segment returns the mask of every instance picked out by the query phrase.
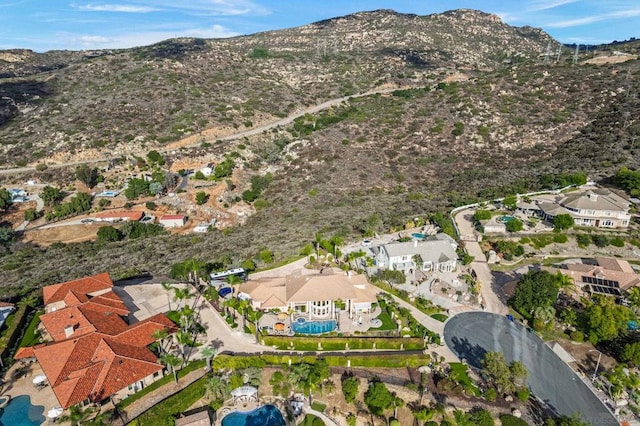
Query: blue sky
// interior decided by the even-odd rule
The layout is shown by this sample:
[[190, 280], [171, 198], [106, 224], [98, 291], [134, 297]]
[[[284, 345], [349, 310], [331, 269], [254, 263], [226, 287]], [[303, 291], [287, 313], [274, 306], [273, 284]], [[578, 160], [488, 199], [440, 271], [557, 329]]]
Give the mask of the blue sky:
[[28, 48], [33, 50], [123, 48], [149, 44], [169, 38], [182, 36], [211, 38], [224, 37], [297, 26], [320, 20], [365, 10], [373, 10], [382, 8], [423, 15], [459, 8], [472, 8], [499, 15], [506, 23], [516, 26], [528, 25], [542, 28], [559, 41], [567, 43], [600, 43], [640, 36], [640, 0], [352, 0], [89, 0], [0, 0], [0, 49]]

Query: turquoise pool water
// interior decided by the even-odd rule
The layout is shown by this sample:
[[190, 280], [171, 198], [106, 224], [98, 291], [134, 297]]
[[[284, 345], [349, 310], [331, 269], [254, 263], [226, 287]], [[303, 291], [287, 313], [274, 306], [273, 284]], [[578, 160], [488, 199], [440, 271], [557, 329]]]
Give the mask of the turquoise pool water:
[[44, 414], [44, 406], [33, 406], [31, 403], [30, 397], [25, 395], [20, 395], [10, 400], [9, 404], [0, 412], [0, 426], [33, 426], [40, 425], [46, 421]]
[[503, 215], [505, 216], [500, 216], [495, 219], [499, 222], [501, 222], [506, 224], [515, 219], [515, 217], [513, 216]]
[[416, 239], [423, 240], [427, 237], [427, 235], [419, 233], [412, 233], [411, 236]]
[[318, 334], [327, 333], [335, 330], [337, 325], [335, 320], [306, 321], [304, 318], [298, 318], [292, 324], [292, 329], [295, 333], [304, 334]]
[[222, 419], [222, 426], [285, 426], [285, 421], [280, 411], [274, 405], [266, 405], [249, 412], [234, 412], [229, 414]]

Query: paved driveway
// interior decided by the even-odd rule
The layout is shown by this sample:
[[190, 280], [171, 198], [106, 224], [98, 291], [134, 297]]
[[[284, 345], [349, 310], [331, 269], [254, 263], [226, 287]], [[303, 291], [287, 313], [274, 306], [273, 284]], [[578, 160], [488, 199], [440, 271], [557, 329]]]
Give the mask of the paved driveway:
[[522, 361], [529, 372], [528, 385], [535, 396], [545, 401], [560, 414], [570, 416], [574, 413], [579, 413], [585, 421], [597, 426], [619, 425], [617, 421], [607, 408], [572, 369], [563, 361], [536, 335], [527, 331], [521, 324], [510, 321], [504, 316], [483, 312], [468, 312], [459, 314], [447, 321], [444, 330], [445, 342], [453, 352], [473, 366], [481, 368], [481, 359], [487, 351], [497, 351], [503, 353], [508, 363], [514, 360]]
[[473, 224], [473, 218], [474, 210], [464, 210], [456, 214], [455, 219], [461, 237], [464, 241], [465, 247], [469, 255], [473, 256], [474, 260], [470, 265], [476, 273], [478, 282], [481, 284], [481, 293], [483, 301], [487, 311], [502, 314], [508, 313], [508, 309], [496, 294], [493, 288], [495, 285], [495, 281], [487, 262], [487, 260], [479, 244], [474, 237], [475, 230]]

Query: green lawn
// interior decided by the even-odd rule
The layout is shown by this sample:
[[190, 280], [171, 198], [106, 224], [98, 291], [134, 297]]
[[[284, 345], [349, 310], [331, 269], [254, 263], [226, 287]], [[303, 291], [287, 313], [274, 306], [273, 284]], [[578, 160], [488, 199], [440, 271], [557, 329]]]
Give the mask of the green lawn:
[[378, 316], [377, 318], [382, 322], [382, 326], [378, 328], [373, 328], [370, 330], [374, 331], [378, 330], [381, 331], [396, 330], [397, 328], [396, 322], [392, 320], [390, 316], [386, 311], [382, 311]]
[[465, 390], [469, 390], [470, 391], [477, 396], [480, 396], [481, 394], [480, 390], [473, 384], [467, 372], [467, 365], [460, 363], [449, 363], [451, 370], [451, 375], [452, 379], [461, 384]]
[[37, 311], [29, 324], [26, 329], [24, 335], [19, 344], [19, 347], [26, 347], [35, 345], [40, 343], [40, 336], [39, 332], [36, 332], [36, 328], [39, 322], [39, 318], [42, 313], [41, 311]]
[[156, 425], [173, 424], [169, 419], [176, 415], [185, 411], [204, 396], [206, 383], [209, 377], [204, 376], [193, 383], [184, 389], [161, 402], [155, 405], [132, 422], [131, 425]]
[[309, 414], [307, 414], [304, 419], [300, 426], [321, 426], [325, 425], [324, 421], [321, 419], [313, 415]]
[[[118, 408], [123, 409], [132, 403], [153, 391], [166, 384], [174, 381], [173, 373], [170, 373], [136, 393], [130, 396], [118, 403]], [[205, 360], [198, 360], [188, 364], [182, 369], [178, 371], [178, 378], [184, 377], [188, 373], [197, 369], [203, 368], [205, 365]]]
[[323, 413], [326, 408], [326, 404], [323, 403], [318, 401], [314, 401], [311, 406], [312, 409]]
[[432, 314], [431, 317], [441, 322], [445, 322], [448, 317], [446, 314], [438, 313], [434, 313], [436, 314]]

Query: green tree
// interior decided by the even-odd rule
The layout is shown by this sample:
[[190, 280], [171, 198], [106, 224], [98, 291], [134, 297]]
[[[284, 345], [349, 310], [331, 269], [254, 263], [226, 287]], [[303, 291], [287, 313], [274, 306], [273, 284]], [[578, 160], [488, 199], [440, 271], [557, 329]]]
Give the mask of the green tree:
[[164, 165], [165, 161], [163, 156], [157, 151], [156, 150], [152, 150], [147, 153], [147, 159], [150, 164], [156, 164], [161, 166]]
[[198, 205], [202, 205], [206, 203], [208, 199], [208, 196], [206, 192], [200, 191], [195, 194], [195, 198], [196, 202]]
[[27, 221], [32, 221], [36, 220], [40, 217], [40, 213], [34, 208], [28, 208], [24, 213], [24, 220]]
[[503, 205], [510, 210], [515, 210], [517, 203], [518, 200], [516, 195], [509, 195], [504, 198], [502, 202]]
[[52, 207], [60, 202], [64, 198], [64, 194], [62, 192], [59, 188], [49, 186], [45, 186], [42, 190], [41, 197], [45, 206]]
[[406, 276], [403, 271], [395, 270], [383, 270], [379, 272], [379, 278], [390, 283], [395, 284], [402, 284], [406, 282]]
[[556, 216], [555, 217], [553, 221], [554, 229], [559, 230], [565, 230], [570, 228], [574, 226], [574, 221], [573, 217], [569, 214], [560, 214]]
[[492, 215], [491, 211], [487, 210], [477, 210], [473, 216], [473, 220], [477, 222], [481, 221], [482, 220], [487, 220], [491, 219]]
[[554, 274], [544, 271], [530, 271], [521, 277], [521, 279], [517, 286], [513, 297], [510, 302], [516, 310], [530, 319], [535, 309], [541, 307], [546, 307], [554, 305], [557, 299], [559, 289], [564, 280], [561, 273]]
[[262, 262], [266, 264], [272, 263], [274, 260], [272, 251], [268, 249], [264, 249], [259, 252], [259, 257]]
[[499, 392], [507, 394], [513, 393], [516, 389], [516, 387], [512, 380], [512, 375], [508, 364], [507, 364], [503, 354], [499, 352], [487, 352], [482, 360], [483, 371], [497, 390]]
[[572, 417], [563, 416], [553, 419], [547, 419], [544, 424], [544, 426], [589, 426], [589, 424], [584, 422], [580, 419], [579, 415], [575, 415]]
[[149, 195], [149, 187], [150, 183], [143, 179], [137, 178], [133, 178], [128, 181], [127, 186], [124, 192], [127, 199], [132, 200], [140, 197]]
[[194, 175], [194, 179], [199, 180], [206, 180], [206, 176], [204, 175], [202, 171], [198, 170], [199, 171], [196, 171]]
[[629, 290], [627, 295], [627, 299], [632, 309], [637, 313], [640, 311], [640, 288], [638, 287], [634, 287]]
[[13, 198], [10, 192], [4, 188], [0, 188], [0, 209], [4, 210], [8, 208], [11, 204]]
[[379, 416], [383, 415], [384, 411], [392, 407], [396, 399], [395, 395], [390, 392], [384, 383], [383, 383], [378, 380], [374, 379], [370, 383], [368, 388], [364, 396], [364, 402], [372, 413]]
[[163, 183], [159, 182], [151, 182], [148, 189], [150, 194], [152, 195], [156, 195], [160, 194], [164, 191], [164, 187]]
[[490, 412], [484, 409], [474, 410], [471, 414], [470, 412], [469, 420], [471, 423], [471, 425], [478, 426], [494, 426], [495, 424], [494, 420]]
[[85, 164], [81, 164], [76, 167], [75, 175], [77, 179], [83, 183], [89, 188], [93, 188], [97, 184], [99, 175], [97, 168], [91, 167]]
[[246, 272], [250, 272], [255, 270], [256, 269], [256, 265], [254, 261], [251, 259], [246, 259], [246, 260], [242, 262], [241, 266]]
[[101, 242], [111, 242], [118, 241], [122, 239], [122, 235], [120, 231], [112, 226], [103, 226], [98, 229], [97, 234], [97, 240]]
[[640, 342], [629, 343], [625, 344], [622, 350], [620, 357], [624, 362], [630, 362], [636, 365], [640, 365]]
[[177, 371], [177, 367], [182, 363], [179, 357], [170, 353], [166, 352], [160, 356], [160, 362], [170, 368], [173, 374], [175, 383], [178, 383]]
[[12, 243], [15, 242], [16, 237], [15, 235], [15, 231], [9, 226], [4, 226], [0, 227], [0, 244], [7, 246]]
[[212, 401], [212, 405], [215, 409], [219, 409], [222, 405], [229, 395], [230, 389], [229, 383], [220, 376], [216, 375], [212, 375], [208, 380], [206, 385], [205, 394], [208, 400]]
[[523, 230], [524, 225], [522, 221], [518, 218], [514, 218], [512, 219], [506, 223], [506, 227], [507, 231], [512, 232], [519, 232]]
[[616, 338], [619, 334], [627, 329], [627, 322], [633, 318], [632, 312], [627, 308], [621, 305], [617, 305], [613, 297], [601, 295], [595, 295], [592, 302], [588, 302], [582, 313], [581, 318], [582, 326], [590, 341], [594, 345], [600, 342], [612, 340]]
[[355, 403], [356, 398], [359, 390], [360, 380], [356, 377], [352, 375], [343, 375], [341, 382], [342, 391], [346, 402], [351, 403]]
[[227, 157], [224, 161], [217, 165], [216, 166], [214, 171], [214, 175], [216, 179], [226, 177], [231, 175], [235, 167], [235, 163], [231, 157]]
[[79, 426], [87, 424], [94, 415], [95, 413], [95, 409], [90, 407], [85, 408], [78, 404], [79, 405], [74, 405], [69, 408], [68, 413], [61, 416], [56, 419], [57, 421], [62, 423], [66, 422], [70, 422], [72, 426]]

